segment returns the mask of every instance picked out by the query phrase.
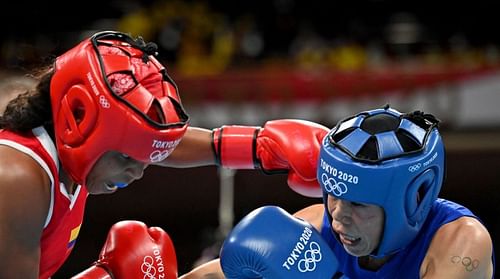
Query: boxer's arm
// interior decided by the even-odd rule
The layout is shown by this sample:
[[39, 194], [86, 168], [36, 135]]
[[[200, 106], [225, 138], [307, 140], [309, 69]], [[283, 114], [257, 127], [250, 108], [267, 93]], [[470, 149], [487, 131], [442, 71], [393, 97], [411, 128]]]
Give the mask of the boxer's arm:
[[471, 278], [491, 279], [493, 272], [492, 253], [493, 247], [490, 235], [486, 228], [477, 219], [470, 217], [462, 217], [441, 227], [434, 236], [421, 266], [420, 271], [421, 278], [429, 279], [446, 278], [467, 279]]
[[328, 129], [320, 124], [304, 120], [288, 119], [268, 121], [263, 127], [251, 126], [227, 125], [211, 131], [203, 128], [189, 127], [181, 141], [169, 157], [157, 165], [168, 167], [196, 167], [216, 164], [229, 169], [260, 169], [266, 173], [288, 173], [288, 184], [291, 189], [303, 195], [313, 197], [321, 197], [321, 191], [316, 178], [316, 167], [322, 139], [327, 134]]
[[214, 154], [212, 148], [211, 130], [194, 127], [189, 127], [178, 146], [174, 150], [170, 156], [158, 164], [167, 167], [185, 168], [211, 165], [215, 165]]
[[5, 146], [0, 146], [0, 220], [1, 224], [0, 235], [0, 278], [38, 278], [40, 261], [40, 241], [43, 228], [48, 212], [50, 197], [50, 181], [47, 175], [37, 163], [25, 154]]
[[178, 278], [180, 279], [223, 279], [225, 278], [221, 268], [219, 259], [215, 259], [210, 261], [195, 268], [188, 273], [187, 273]]
[[310, 206], [309, 206], [300, 210], [293, 214], [294, 217], [299, 218], [311, 224], [317, 231], [321, 231], [325, 209], [323, 204], [315, 204]]

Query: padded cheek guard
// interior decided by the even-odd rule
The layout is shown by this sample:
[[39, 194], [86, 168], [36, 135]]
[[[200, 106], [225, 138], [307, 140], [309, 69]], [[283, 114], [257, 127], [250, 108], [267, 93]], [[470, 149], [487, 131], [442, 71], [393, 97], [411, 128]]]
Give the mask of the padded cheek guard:
[[[323, 190], [326, 209], [328, 195], [344, 200], [353, 202], [377, 205], [383, 208], [385, 213], [385, 221], [383, 233], [380, 244], [376, 250], [372, 252], [373, 256], [381, 257], [394, 253], [407, 246], [417, 235], [425, 221], [431, 208], [439, 193], [443, 181], [444, 171], [444, 149], [441, 138], [436, 127], [431, 126], [427, 131], [405, 118], [401, 118], [398, 129], [402, 129], [416, 141], [421, 143], [421, 148], [410, 152], [404, 151], [394, 131], [388, 131], [371, 135], [361, 129], [361, 124], [367, 116], [382, 113], [392, 114], [396, 117], [402, 117], [400, 113], [393, 111], [375, 110], [357, 116], [339, 124], [324, 138], [320, 154], [317, 177]], [[356, 155], [367, 140], [372, 137], [377, 138], [379, 159], [374, 161], [361, 159]], [[346, 136], [336, 143], [331, 139], [337, 134], [344, 131], [348, 131]]]
[[56, 143], [62, 165], [74, 181], [84, 185], [87, 176], [96, 161], [107, 151], [116, 151], [126, 154], [136, 160], [149, 164], [158, 162], [168, 157], [180, 141], [188, 126], [188, 117], [181, 104], [176, 85], [167, 75], [164, 68], [151, 54], [151, 46], [138, 39], [133, 39], [127, 35], [115, 32], [99, 32], [56, 59], [55, 70], [51, 83], [51, 95]]

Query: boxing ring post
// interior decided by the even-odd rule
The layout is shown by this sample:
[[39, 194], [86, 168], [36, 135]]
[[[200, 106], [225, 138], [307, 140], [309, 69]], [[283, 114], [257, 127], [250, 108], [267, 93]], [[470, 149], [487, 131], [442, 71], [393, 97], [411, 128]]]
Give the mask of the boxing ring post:
[[192, 268], [196, 268], [198, 266], [218, 257], [221, 246], [226, 237], [233, 228], [234, 218], [234, 179], [236, 171], [220, 167], [218, 171], [220, 182], [219, 204], [218, 211], [218, 226], [215, 230], [211, 230], [210, 243], [204, 247], [199, 258], [193, 264]]
[[218, 230], [222, 237], [225, 238], [231, 230], [233, 226], [234, 220], [234, 179], [236, 170], [224, 168], [219, 169], [220, 182], [219, 205], [218, 212], [219, 226]]

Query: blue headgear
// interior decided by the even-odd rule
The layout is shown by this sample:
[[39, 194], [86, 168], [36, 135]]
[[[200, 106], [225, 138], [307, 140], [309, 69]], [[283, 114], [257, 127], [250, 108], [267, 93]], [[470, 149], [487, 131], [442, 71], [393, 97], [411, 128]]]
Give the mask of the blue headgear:
[[379, 257], [394, 253], [405, 247], [416, 237], [440, 191], [444, 176], [445, 151], [437, 126], [439, 121], [432, 115], [419, 112], [404, 114], [388, 107], [363, 112], [339, 122], [324, 139], [321, 148], [317, 177], [321, 184], [326, 209], [328, 195], [332, 195], [336, 198], [354, 202], [378, 205], [385, 210], [385, 223], [382, 237], [379, 246], [371, 255]]

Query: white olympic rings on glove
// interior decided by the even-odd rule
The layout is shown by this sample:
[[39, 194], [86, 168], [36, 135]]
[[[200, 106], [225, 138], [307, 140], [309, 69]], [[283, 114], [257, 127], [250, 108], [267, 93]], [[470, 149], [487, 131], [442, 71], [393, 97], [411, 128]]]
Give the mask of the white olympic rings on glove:
[[318, 243], [313, 241], [309, 244], [309, 249], [305, 251], [304, 256], [305, 257], [298, 262], [298, 270], [301, 272], [311, 272], [315, 270], [317, 262], [321, 261], [322, 257], [320, 246]]
[[153, 257], [149, 256], [145, 256], [143, 260], [143, 262], [141, 266], [141, 270], [144, 274], [144, 275], [143, 279], [155, 279], [156, 271], [155, 267], [154, 266], [154, 261]]

